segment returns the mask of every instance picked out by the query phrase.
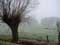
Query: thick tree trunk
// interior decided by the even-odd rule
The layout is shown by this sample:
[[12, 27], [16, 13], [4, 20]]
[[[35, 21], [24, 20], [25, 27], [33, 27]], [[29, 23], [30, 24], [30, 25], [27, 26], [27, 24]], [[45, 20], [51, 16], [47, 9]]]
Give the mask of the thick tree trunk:
[[12, 32], [12, 40], [13, 42], [17, 42], [18, 40], [18, 30], [16, 26], [15, 28], [11, 30]]
[[17, 43], [18, 39], [18, 24], [14, 25], [12, 25], [10, 26], [12, 33], [12, 41], [16, 43]]
[[12, 40], [13, 42], [17, 42], [18, 40], [18, 26], [20, 21], [21, 23], [20, 15], [12, 16], [8, 18], [8, 15], [4, 15], [2, 18], [5, 23], [11, 28], [12, 34]]

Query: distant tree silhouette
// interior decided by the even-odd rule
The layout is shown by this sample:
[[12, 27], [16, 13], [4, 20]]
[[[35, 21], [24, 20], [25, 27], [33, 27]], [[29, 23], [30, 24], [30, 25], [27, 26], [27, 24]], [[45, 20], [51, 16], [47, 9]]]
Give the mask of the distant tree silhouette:
[[46, 39], [47, 37], [47, 42], [49, 42], [49, 38], [47, 34]]
[[57, 21], [56, 25], [57, 25], [58, 37], [58, 45], [60, 45], [60, 21]]

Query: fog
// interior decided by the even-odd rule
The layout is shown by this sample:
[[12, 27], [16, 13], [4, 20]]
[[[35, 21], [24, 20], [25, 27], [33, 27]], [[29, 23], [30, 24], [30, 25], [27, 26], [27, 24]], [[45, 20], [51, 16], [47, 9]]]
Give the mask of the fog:
[[32, 16], [36, 18], [35, 19], [39, 20], [37, 21], [40, 22], [40, 18], [41, 19], [45, 17], [60, 17], [60, 12], [59, 14], [60, 10], [60, 5], [59, 7], [60, 2], [59, 4], [60, 0], [39, 0], [40, 3], [38, 8], [37, 6], [37, 9], [32, 12], [34, 12]]
[[[29, 22], [27, 21], [28, 23], [27, 24], [23, 22], [23, 23], [21, 22], [18, 28], [19, 39], [23, 37], [23, 38], [26, 38], [27, 39], [28, 38], [28, 39], [37, 39], [37, 40], [40, 40], [40, 37], [42, 37], [43, 40], [46, 40], [46, 36], [49, 36], [49, 41], [52, 41], [53, 40], [53, 41], [58, 41], [58, 31], [57, 31], [56, 22], [58, 19], [60, 19], [60, 18], [56, 18], [56, 17], [60, 17], [60, 13], [59, 12], [60, 12], [60, 6], [59, 5], [60, 4], [59, 2], [60, 2], [60, 0], [39, 0], [38, 2], [40, 3], [36, 6], [36, 8], [32, 9], [29, 13], [26, 14], [32, 16], [32, 19], [31, 20], [29, 20]], [[1, 35], [0, 38], [2, 38], [3, 37], [4, 40], [5, 38], [11, 38], [12, 33], [11, 33], [11, 29], [8, 26], [8, 25], [3, 22], [3, 24], [2, 23], [0, 23], [0, 29], [2, 29], [0, 30], [0, 34]], [[46, 18], [46, 17], [50, 17], [50, 18]], [[29, 18], [26, 18], [29, 19]], [[35, 20], [35, 19], [37, 19]], [[43, 19], [41, 20], [41, 19]], [[42, 22], [40, 23], [40, 22]], [[35, 3], [35, 2], [34, 2]], [[55, 17], [55, 18], [54, 18]], [[27, 25], [28, 24], [28, 25]]]

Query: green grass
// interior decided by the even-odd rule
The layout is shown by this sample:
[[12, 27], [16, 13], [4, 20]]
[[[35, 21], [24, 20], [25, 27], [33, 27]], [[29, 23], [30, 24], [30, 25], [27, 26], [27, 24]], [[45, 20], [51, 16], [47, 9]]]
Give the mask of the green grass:
[[[19, 39], [21, 39], [21, 38], [26, 38], [26, 39], [35, 39], [35, 40], [46, 40], [46, 36], [48, 35], [50, 41], [54, 40], [54, 41], [58, 41], [58, 33], [56, 29], [56, 27], [37, 26], [35, 25], [35, 26], [34, 25], [29, 27], [28, 26], [25, 26], [26, 27], [22, 26], [22, 28], [20, 27], [18, 28], [19, 29], [18, 32], [19, 32]], [[1, 39], [5, 39], [8, 40], [8, 39], [11, 39], [11, 34], [12, 34], [11, 31], [8, 26], [3, 27], [3, 23], [2, 26], [0, 27], [0, 37]], [[3, 28], [2, 28], [3, 27]]]

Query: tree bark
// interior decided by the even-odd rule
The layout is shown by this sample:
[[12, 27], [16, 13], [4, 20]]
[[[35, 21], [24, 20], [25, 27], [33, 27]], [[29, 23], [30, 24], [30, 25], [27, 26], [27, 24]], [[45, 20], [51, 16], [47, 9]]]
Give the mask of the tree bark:
[[10, 31], [12, 31], [12, 40], [13, 42], [17, 42], [18, 40], [18, 31], [16, 27]]
[[12, 33], [12, 41], [16, 43], [17, 43], [18, 39], [18, 24], [14, 25], [12, 25], [10, 26]]

